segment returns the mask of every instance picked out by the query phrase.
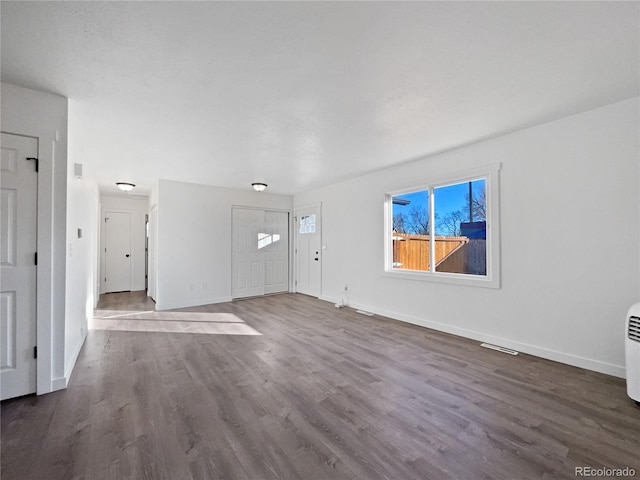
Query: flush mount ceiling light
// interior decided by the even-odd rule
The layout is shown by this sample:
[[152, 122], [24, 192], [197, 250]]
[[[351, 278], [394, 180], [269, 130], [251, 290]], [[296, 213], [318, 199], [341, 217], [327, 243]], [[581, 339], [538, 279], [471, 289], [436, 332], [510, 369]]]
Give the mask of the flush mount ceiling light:
[[127, 192], [132, 190], [135, 186], [135, 184], [126, 182], [116, 182], [117, 187], [123, 191]]
[[261, 192], [265, 190], [267, 186], [268, 185], [264, 183], [260, 183], [256, 182], [258, 183], [252, 183], [252, 187], [258, 192]]

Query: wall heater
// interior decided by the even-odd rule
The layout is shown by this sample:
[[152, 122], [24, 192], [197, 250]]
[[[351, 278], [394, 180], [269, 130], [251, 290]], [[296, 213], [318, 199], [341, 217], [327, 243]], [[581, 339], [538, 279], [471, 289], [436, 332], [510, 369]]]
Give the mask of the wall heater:
[[626, 371], [627, 392], [629, 397], [635, 401], [636, 405], [640, 406], [640, 303], [636, 303], [628, 310], [625, 332]]

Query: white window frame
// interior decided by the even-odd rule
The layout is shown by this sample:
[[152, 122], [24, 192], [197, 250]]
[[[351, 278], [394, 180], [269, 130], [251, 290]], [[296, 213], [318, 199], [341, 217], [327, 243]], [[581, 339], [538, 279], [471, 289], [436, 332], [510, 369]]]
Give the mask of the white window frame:
[[[489, 165], [439, 177], [430, 178], [427, 183], [417, 186], [392, 191], [385, 193], [384, 208], [384, 266], [383, 275], [395, 278], [490, 288], [501, 288], [500, 244], [500, 225], [499, 172], [501, 167], [500, 163]], [[478, 275], [443, 272], [436, 272], [433, 257], [430, 262], [432, 271], [416, 271], [395, 269], [392, 265], [393, 261], [392, 222], [393, 215], [392, 198], [399, 195], [425, 190], [429, 192], [430, 237], [435, 238], [434, 211], [434, 190], [438, 188], [479, 179], [485, 179], [486, 183], [487, 207], [486, 223], [487, 227], [487, 270], [486, 275]], [[430, 249], [430, 257], [434, 256], [434, 250]]]

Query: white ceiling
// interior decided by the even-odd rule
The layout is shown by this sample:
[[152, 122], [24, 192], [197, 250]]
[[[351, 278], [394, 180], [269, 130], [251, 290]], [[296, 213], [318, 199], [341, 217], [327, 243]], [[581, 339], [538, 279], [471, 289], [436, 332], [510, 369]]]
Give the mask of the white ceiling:
[[273, 193], [290, 194], [634, 96], [639, 95], [639, 2], [80, 2], [1, 2], [1, 77], [4, 82], [62, 95], [70, 99], [70, 134], [76, 161], [108, 191], [117, 180], [135, 182], [144, 193], [160, 178], [247, 189], [252, 181], [265, 181]]

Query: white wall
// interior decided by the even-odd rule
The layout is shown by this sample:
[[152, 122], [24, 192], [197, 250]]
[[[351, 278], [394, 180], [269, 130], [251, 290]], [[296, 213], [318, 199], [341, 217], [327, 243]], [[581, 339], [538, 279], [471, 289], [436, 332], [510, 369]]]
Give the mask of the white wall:
[[40, 167], [38, 182], [38, 236], [37, 321], [37, 341], [39, 357], [37, 364], [37, 394], [45, 393], [66, 387], [65, 370], [66, 345], [65, 338], [66, 200], [67, 180], [67, 139], [68, 103], [66, 98], [2, 83], [0, 87], [1, 104], [1, 131], [38, 137]]
[[[322, 201], [324, 255], [322, 283], [323, 298], [335, 303], [340, 297], [340, 289], [348, 282], [351, 305], [415, 324], [509, 347], [520, 351], [619, 376], [624, 376], [624, 324], [626, 309], [640, 297], [639, 170], [639, 99], [635, 98], [473, 145], [294, 196], [295, 207]], [[501, 161], [502, 288], [498, 290], [383, 277], [383, 205], [385, 192], [423, 184], [432, 176], [438, 176]]]
[[[102, 211], [100, 219], [101, 233], [101, 246], [100, 250], [101, 262], [101, 272], [105, 272], [104, 237], [104, 229], [101, 227], [104, 225], [105, 213], [111, 211], [131, 213], [131, 218], [132, 222], [131, 226], [132, 244], [133, 249], [131, 253], [133, 274], [132, 291], [136, 291], [145, 290], [145, 241], [146, 237], [145, 224], [145, 216], [149, 211], [149, 199], [144, 197], [140, 198], [132, 197], [126, 194], [116, 195], [102, 194], [100, 198]], [[105, 293], [104, 282], [100, 282], [100, 292]], [[104, 278], [103, 274], [100, 279]]]
[[231, 206], [247, 206], [292, 211], [292, 197], [272, 194], [207, 186], [164, 180], [160, 180], [157, 195], [158, 212], [157, 271], [157, 309], [165, 309], [231, 301], [231, 214]]
[[[66, 295], [65, 350], [65, 386], [68, 381], [87, 333], [87, 324], [97, 303], [96, 284], [98, 271], [99, 211], [99, 192], [96, 182], [91, 179], [90, 172], [83, 163], [89, 154], [78, 146], [76, 133], [78, 125], [75, 113], [78, 104], [74, 101], [69, 101], [69, 149], [67, 173], [67, 218]], [[83, 164], [83, 175], [80, 179], [74, 175], [74, 163]], [[82, 237], [77, 236], [80, 228]]]

